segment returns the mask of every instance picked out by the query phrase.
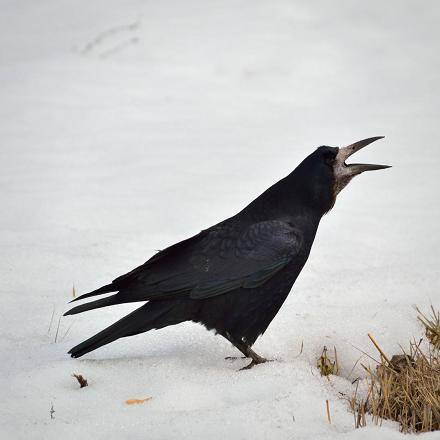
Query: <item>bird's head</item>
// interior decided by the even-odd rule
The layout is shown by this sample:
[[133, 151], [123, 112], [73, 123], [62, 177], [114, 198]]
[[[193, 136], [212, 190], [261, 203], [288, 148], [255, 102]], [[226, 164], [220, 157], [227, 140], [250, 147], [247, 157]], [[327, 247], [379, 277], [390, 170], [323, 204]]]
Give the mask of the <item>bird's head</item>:
[[265, 215], [269, 214], [273, 217], [277, 218], [285, 216], [296, 216], [303, 213], [312, 211], [320, 216], [331, 210], [339, 193], [351, 180], [355, 176], [367, 171], [390, 168], [386, 165], [362, 164], [347, 164], [346, 160], [353, 154], [373, 142], [384, 137], [373, 137], [342, 147], [321, 146], [306, 158], [287, 176], [268, 189], [244, 209], [248, 211], [253, 211], [253, 216]]
[[383, 138], [383, 135], [362, 140], [341, 148], [337, 148], [336, 154], [333, 160], [330, 161], [334, 177], [334, 197], [336, 197], [343, 188], [350, 182], [352, 178], [366, 171], [370, 171], [391, 168], [387, 165], [369, 164], [360, 164], [356, 163], [352, 164], [347, 164], [346, 161], [350, 156], [375, 141]]
[[332, 208], [335, 202], [336, 197], [345, 186], [350, 182], [352, 178], [364, 172], [389, 168], [387, 165], [365, 164], [354, 163], [348, 165], [346, 161], [349, 157], [361, 149], [375, 141], [384, 138], [380, 136], [366, 139], [359, 141], [344, 147], [337, 147], [321, 146], [304, 161], [300, 166], [302, 175], [307, 174], [310, 178], [301, 180], [309, 182], [309, 199], [314, 205], [319, 207], [326, 212]]

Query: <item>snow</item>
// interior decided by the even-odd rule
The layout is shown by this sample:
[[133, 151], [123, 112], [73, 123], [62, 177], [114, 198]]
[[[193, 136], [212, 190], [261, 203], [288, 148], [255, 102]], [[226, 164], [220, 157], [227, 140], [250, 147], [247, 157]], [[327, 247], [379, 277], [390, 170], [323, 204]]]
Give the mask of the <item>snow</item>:
[[[396, 423], [354, 430], [352, 415], [340, 393], [352, 394], [351, 380], [362, 374], [358, 361], [370, 362], [359, 350], [376, 355], [366, 335], [370, 331], [388, 354], [394, 353], [411, 338], [421, 336], [412, 305], [439, 304], [440, 208], [438, 186], [440, 159], [437, 129], [439, 107], [440, 9], [437, 2], [264, 1], [79, 1], [47, 0], [39, 2], [3, 1], [0, 19], [0, 151], [1, 173], [0, 260], [2, 337], [0, 343], [1, 439], [41, 438], [222, 439], [401, 439]], [[231, 215], [288, 172], [318, 145], [341, 145], [379, 134], [387, 137], [358, 154], [355, 160], [393, 165], [392, 169], [358, 177], [340, 194], [334, 210], [323, 219], [310, 259], [279, 314], [254, 349], [275, 361], [238, 373], [245, 360], [227, 361], [223, 357], [238, 354], [225, 340], [194, 324], [186, 323], [113, 343], [76, 361], [67, 356], [68, 349], [118, 319], [135, 306], [120, 306], [60, 319], [75, 288], [78, 294], [96, 288], [146, 260], [153, 253]], [[321, 378], [315, 366], [323, 346], [337, 347], [342, 377]], [[80, 389], [71, 373], [84, 374], [90, 386]], [[153, 397], [143, 405], [127, 406], [125, 399]], [[325, 400], [329, 400], [332, 423], [327, 422]], [[439, 438], [434, 432], [422, 438]]]

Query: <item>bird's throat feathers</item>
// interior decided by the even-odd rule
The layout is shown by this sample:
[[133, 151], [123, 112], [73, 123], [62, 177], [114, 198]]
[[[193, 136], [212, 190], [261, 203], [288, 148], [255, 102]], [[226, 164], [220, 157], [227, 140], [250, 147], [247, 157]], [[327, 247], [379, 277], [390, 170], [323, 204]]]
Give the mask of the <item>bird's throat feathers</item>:
[[316, 218], [317, 222], [325, 214], [332, 209], [335, 203], [336, 195], [334, 188], [334, 177], [331, 175], [326, 178], [308, 173], [298, 167], [289, 175], [275, 184], [263, 193], [245, 208], [251, 215], [261, 217], [261, 220], [272, 218], [295, 218], [299, 217]]
[[295, 170], [287, 176], [276, 183], [262, 194], [250, 204], [247, 208], [254, 208], [277, 218], [284, 217], [295, 217], [303, 215], [321, 217], [333, 208], [336, 200], [337, 191], [335, 179], [332, 169], [312, 154], [299, 164]]

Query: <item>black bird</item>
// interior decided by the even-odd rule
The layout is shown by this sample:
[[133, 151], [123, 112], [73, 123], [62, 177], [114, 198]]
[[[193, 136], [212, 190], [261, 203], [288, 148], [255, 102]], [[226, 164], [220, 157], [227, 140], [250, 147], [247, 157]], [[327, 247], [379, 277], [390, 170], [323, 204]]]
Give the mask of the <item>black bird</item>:
[[373, 137], [355, 143], [343, 148], [322, 146], [312, 153], [290, 174], [269, 188], [237, 214], [190, 238], [173, 245], [152, 256], [147, 262], [128, 273], [117, 278], [111, 283], [75, 299], [74, 301], [112, 292], [117, 294], [77, 306], [64, 314], [71, 315], [98, 308], [123, 303], [148, 301], [142, 306], [107, 328], [71, 349], [68, 354], [76, 358], [120, 338], [188, 321], [200, 323], [224, 337], [252, 361], [245, 369], [266, 361], [251, 348], [258, 337], [263, 334], [281, 307], [308, 258], [320, 220], [334, 205], [337, 194], [357, 175], [365, 171], [384, 169], [389, 166], [366, 164], [345, 164], [346, 159], [357, 151], [382, 137]]

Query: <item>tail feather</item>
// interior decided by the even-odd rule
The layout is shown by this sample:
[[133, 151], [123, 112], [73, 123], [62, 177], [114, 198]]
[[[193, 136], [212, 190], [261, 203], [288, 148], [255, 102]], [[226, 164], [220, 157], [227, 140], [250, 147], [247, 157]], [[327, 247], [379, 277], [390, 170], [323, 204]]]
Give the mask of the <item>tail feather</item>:
[[100, 295], [106, 293], [114, 292], [119, 290], [119, 289], [115, 284], [111, 283], [109, 284], [101, 287], [93, 291], [84, 294], [76, 298], [69, 302], [74, 302], [80, 300], [93, 296]]
[[64, 313], [64, 316], [77, 314], [85, 311], [92, 310], [98, 308], [119, 304], [120, 302], [117, 294], [111, 296], [94, 301], [77, 306], [71, 309]]
[[74, 347], [68, 352], [72, 357], [77, 358], [82, 356], [87, 353], [112, 342], [122, 337], [129, 336], [145, 332], [154, 328], [158, 328], [177, 323], [161, 319], [163, 315], [167, 314], [173, 306], [168, 304], [159, 306], [151, 303], [147, 303], [132, 312], [123, 318], [85, 341]]

